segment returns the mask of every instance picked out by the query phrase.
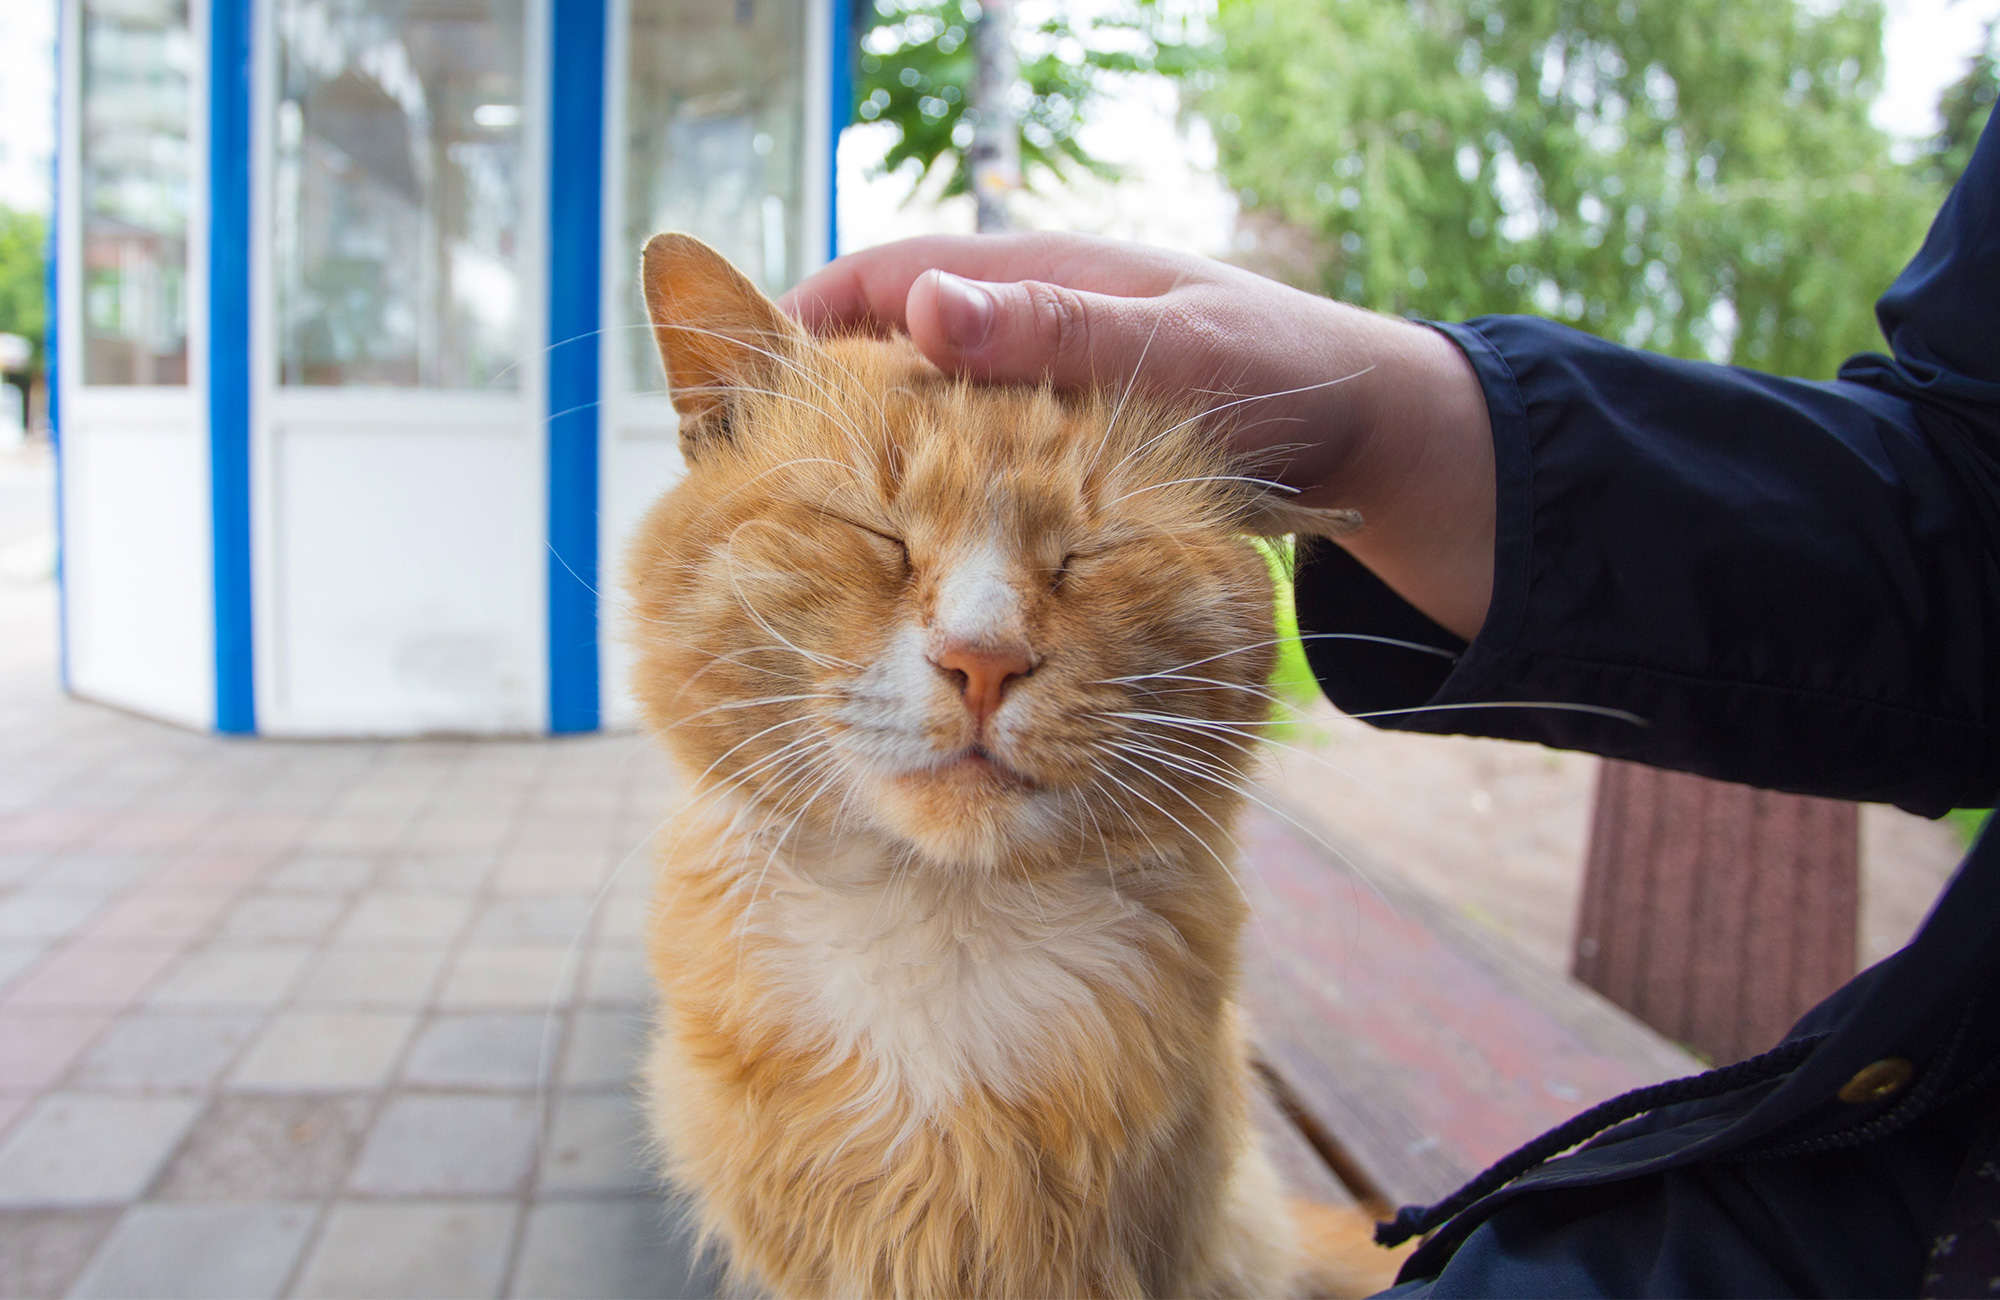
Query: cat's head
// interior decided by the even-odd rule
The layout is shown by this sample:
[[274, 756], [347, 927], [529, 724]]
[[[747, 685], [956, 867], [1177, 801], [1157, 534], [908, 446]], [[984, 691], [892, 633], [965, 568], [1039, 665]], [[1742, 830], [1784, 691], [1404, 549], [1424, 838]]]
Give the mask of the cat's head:
[[1200, 414], [1109, 392], [1069, 397], [1046, 389], [983, 387], [942, 376], [905, 339], [809, 338], [713, 250], [686, 236], [658, 235], [644, 250], [644, 289], [681, 422], [688, 474], [651, 513], [629, 556], [640, 704], [702, 797], [732, 797], [778, 826], [860, 829], [899, 841], [923, 861], [981, 866], [1140, 853], [1221, 837], [1270, 704], [1264, 688], [1273, 660], [1272, 574], [1248, 535], [1336, 531], [1348, 521], [1335, 512], [1301, 511], [1232, 466]]

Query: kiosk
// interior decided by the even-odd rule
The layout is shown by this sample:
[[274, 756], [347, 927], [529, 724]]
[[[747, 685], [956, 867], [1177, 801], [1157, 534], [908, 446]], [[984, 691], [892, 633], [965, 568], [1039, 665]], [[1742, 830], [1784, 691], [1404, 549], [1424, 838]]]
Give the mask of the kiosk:
[[637, 253], [652, 231], [686, 229], [713, 243], [774, 294], [826, 259], [833, 245], [833, 153], [849, 96], [842, 0], [63, 0], [55, 349], [65, 684], [74, 693], [194, 727], [289, 737], [582, 732], [627, 719], [616, 560], [637, 517], [679, 470], [675, 422], [636, 286]]

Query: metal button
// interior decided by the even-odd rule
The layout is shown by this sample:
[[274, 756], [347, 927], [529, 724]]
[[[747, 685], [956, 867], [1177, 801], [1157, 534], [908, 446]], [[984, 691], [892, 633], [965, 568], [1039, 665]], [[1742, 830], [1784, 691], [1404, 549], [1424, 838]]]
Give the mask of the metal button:
[[1857, 1105], [1881, 1101], [1890, 1097], [1903, 1089], [1914, 1076], [1914, 1066], [1907, 1058], [1894, 1057], [1877, 1061], [1863, 1068], [1850, 1078], [1837, 1094], [1841, 1101]]

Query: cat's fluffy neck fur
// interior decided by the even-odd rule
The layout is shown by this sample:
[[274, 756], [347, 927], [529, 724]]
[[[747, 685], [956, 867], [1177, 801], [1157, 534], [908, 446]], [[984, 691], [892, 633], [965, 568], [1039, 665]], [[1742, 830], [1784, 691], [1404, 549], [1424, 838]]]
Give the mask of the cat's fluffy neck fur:
[[1111, 1030], [1097, 1004], [1107, 995], [1140, 1003], [1153, 994], [1162, 957], [1188, 958], [1187, 942], [1169, 914], [1188, 883], [1173, 856], [1156, 853], [1122, 862], [1102, 845], [1087, 845], [1058, 871], [1046, 863], [942, 863], [869, 828], [824, 829], [798, 824], [776, 830], [741, 804], [709, 811], [734, 847], [719, 865], [742, 902], [739, 957], [761, 972], [767, 1011], [797, 1048], [868, 1060], [879, 1073], [879, 1088], [899, 1093], [919, 1113], [932, 1113], [976, 1086], [1020, 1098], [1054, 1067], [1056, 1041], [1077, 1035], [1104, 1040]]

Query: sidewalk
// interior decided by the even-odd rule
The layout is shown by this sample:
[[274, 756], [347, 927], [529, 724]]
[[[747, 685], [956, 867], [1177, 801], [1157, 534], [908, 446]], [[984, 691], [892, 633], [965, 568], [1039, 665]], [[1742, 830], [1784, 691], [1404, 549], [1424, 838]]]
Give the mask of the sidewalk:
[[713, 1276], [692, 1264], [674, 1207], [652, 1187], [630, 1085], [650, 996], [638, 944], [650, 868], [645, 844], [668, 791], [663, 770], [636, 736], [536, 742], [292, 743], [205, 737], [60, 697], [51, 678], [51, 588], [0, 584], [0, 1170], [0, 1296], [666, 1296], [710, 1293]]

